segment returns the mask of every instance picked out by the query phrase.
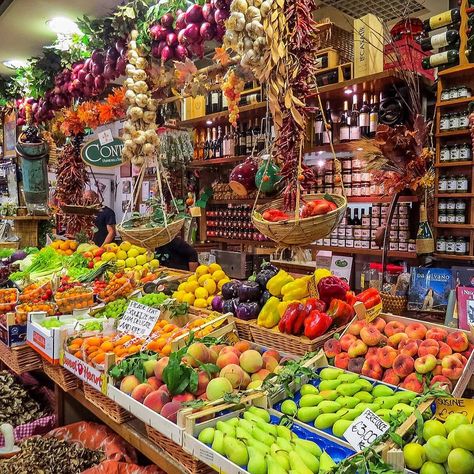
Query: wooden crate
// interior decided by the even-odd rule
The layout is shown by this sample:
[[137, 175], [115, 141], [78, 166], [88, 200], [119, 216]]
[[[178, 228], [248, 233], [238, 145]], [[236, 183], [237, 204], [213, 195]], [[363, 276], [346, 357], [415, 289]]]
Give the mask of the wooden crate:
[[96, 390], [86, 383], [83, 384], [85, 398], [106, 414], [110, 418], [117, 423], [120, 424], [124, 423], [134, 417], [131, 414], [116, 403], [105, 395], [100, 392]]
[[63, 391], [68, 392], [76, 389], [81, 386], [81, 381], [77, 377], [67, 370], [60, 366], [50, 364], [50, 363], [43, 359], [43, 369], [46, 374], [50, 378], [58, 385], [60, 386]]
[[0, 360], [13, 371], [18, 374], [34, 370], [42, 369], [43, 366], [41, 357], [32, 349], [26, 345], [18, 346], [10, 348], [0, 341]]

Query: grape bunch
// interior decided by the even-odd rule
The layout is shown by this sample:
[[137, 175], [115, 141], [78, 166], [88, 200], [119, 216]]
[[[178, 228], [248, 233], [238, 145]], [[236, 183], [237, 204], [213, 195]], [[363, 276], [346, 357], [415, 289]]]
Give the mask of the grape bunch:
[[226, 76], [224, 81], [222, 85], [222, 90], [227, 99], [228, 103], [229, 117], [229, 121], [235, 128], [237, 125], [237, 121], [239, 117], [239, 110], [238, 105], [240, 101], [241, 93], [243, 92], [245, 83], [243, 79], [236, 74], [234, 70], [230, 70]]

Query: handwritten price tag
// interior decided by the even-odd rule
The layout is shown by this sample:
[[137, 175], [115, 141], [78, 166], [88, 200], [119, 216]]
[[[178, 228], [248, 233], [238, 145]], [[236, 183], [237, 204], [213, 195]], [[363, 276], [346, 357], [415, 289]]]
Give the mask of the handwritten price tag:
[[109, 128], [97, 134], [99, 135], [98, 136], [99, 142], [101, 146], [104, 146], [114, 141], [113, 134], [112, 136], [112, 132]]
[[436, 410], [435, 417], [441, 421], [445, 421], [447, 417], [451, 414], [456, 413], [460, 413], [466, 416], [469, 420], [469, 422], [472, 422], [474, 415], [474, 400], [470, 399], [460, 398], [438, 398], [436, 401]]
[[374, 413], [370, 409], [366, 409], [348, 428], [343, 435], [355, 450], [360, 451], [374, 443], [376, 439], [388, 431], [390, 426]]
[[120, 332], [124, 332], [128, 334], [132, 334], [138, 337], [146, 337], [150, 335], [161, 313], [160, 310], [139, 303], [135, 301], [131, 301], [129, 304], [127, 309], [120, 321], [117, 330]]
[[382, 311], [382, 303], [380, 303], [375, 306], [371, 308], [366, 310], [366, 318], [367, 322], [371, 322], [372, 321], [377, 317], [379, 316]]

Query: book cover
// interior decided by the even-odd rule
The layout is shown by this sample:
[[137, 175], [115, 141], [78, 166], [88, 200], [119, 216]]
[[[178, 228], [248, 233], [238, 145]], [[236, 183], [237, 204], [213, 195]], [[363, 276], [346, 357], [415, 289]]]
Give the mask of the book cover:
[[411, 272], [410, 285], [408, 299], [408, 309], [416, 311], [441, 312], [446, 312], [450, 291], [452, 288], [452, 275], [450, 269], [438, 268], [432, 268], [412, 267]]
[[457, 299], [456, 294], [456, 290], [452, 289], [450, 292], [445, 316], [444, 325], [450, 327], [458, 329]]
[[474, 287], [474, 267], [453, 266], [451, 269], [452, 273], [453, 281], [453, 289], [460, 286], [467, 287]]
[[459, 329], [470, 330], [470, 325], [474, 325], [474, 287], [463, 287], [461, 286], [457, 288], [458, 315], [459, 321]]

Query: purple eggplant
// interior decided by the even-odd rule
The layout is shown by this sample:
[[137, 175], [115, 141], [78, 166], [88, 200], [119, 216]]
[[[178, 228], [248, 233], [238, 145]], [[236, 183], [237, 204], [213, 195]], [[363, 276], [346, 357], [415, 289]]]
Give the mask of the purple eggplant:
[[266, 285], [269, 280], [279, 272], [278, 268], [273, 265], [269, 263], [267, 263], [262, 265], [260, 270], [256, 277], [256, 281], [264, 290], [266, 287]]
[[262, 289], [258, 283], [254, 281], [246, 281], [241, 284], [239, 291], [239, 298], [240, 302], [257, 302], [260, 298], [262, 293]]
[[222, 296], [220, 295], [216, 295], [213, 299], [211, 304], [212, 310], [221, 313], [223, 309], [224, 300]]
[[260, 298], [259, 302], [262, 307], [263, 307], [268, 300], [272, 295], [271, 294], [268, 290], [264, 290]]
[[237, 298], [239, 295], [239, 289], [242, 283], [240, 281], [236, 280], [231, 280], [230, 282], [226, 283], [222, 286], [222, 295], [226, 301], [233, 298]]
[[260, 312], [260, 306], [258, 302], [252, 301], [254, 302], [243, 302], [239, 303], [237, 307], [235, 316], [239, 319], [246, 320], [256, 319]]

